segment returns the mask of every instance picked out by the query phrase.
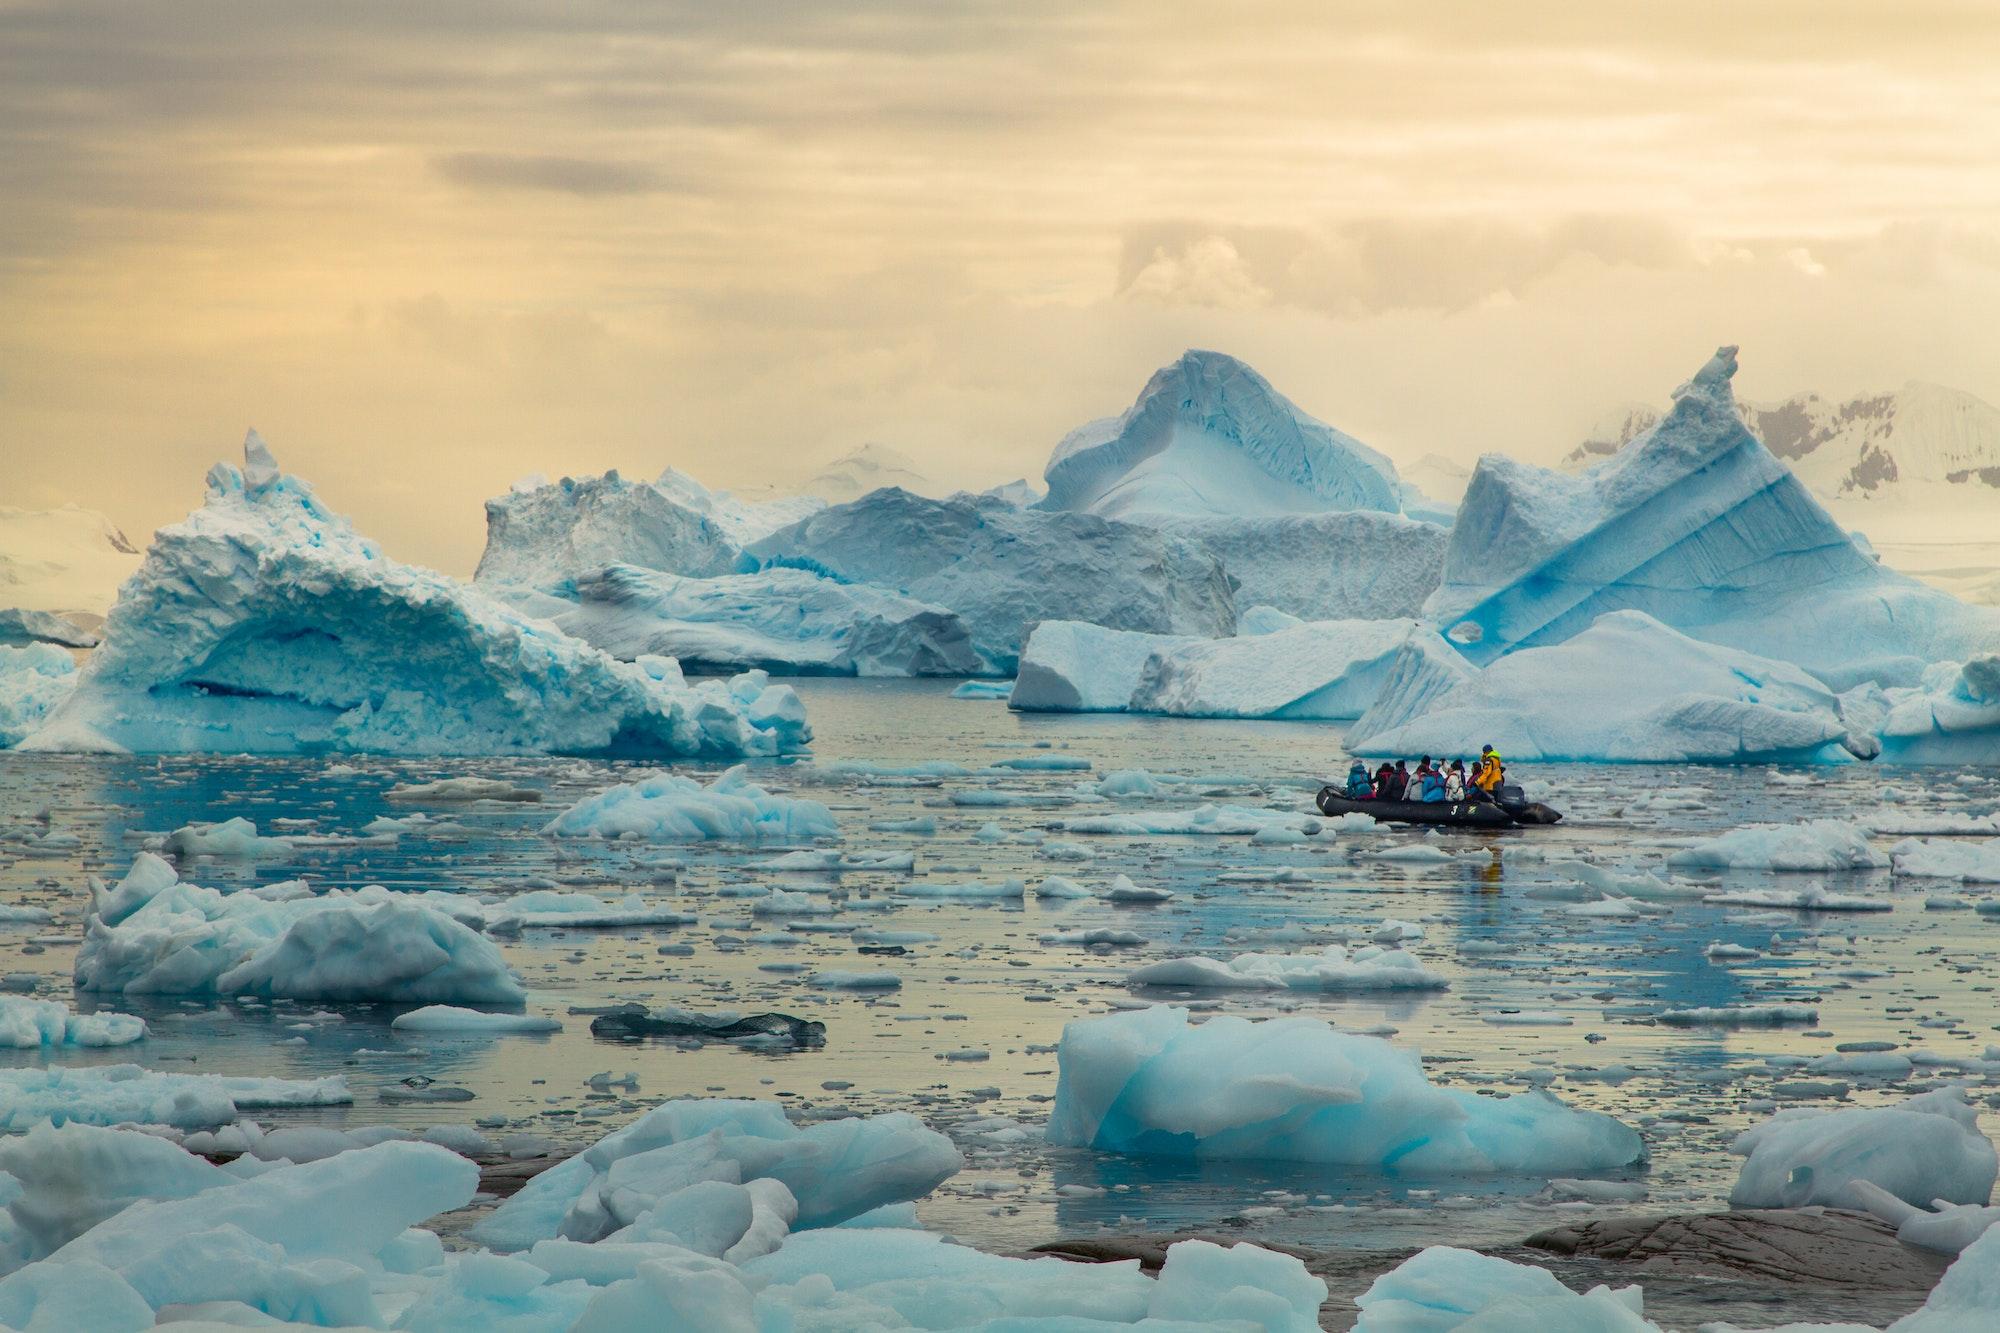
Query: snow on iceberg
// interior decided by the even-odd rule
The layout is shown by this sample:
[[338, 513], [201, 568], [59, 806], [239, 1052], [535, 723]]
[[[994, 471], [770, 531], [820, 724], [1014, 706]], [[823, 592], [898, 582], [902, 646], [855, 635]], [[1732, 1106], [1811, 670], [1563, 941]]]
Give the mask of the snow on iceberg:
[[51, 644], [36, 642], [20, 647], [0, 646], [0, 750], [15, 745], [38, 728], [76, 686], [78, 671], [72, 654]]
[[729, 573], [735, 566], [739, 547], [713, 518], [647, 483], [625, 480], [614, 469], [601, 477], [571, 478], [487, 500], [487, 542], [474, 576], [478, 583], [510, 583], [555, 591], [569, 581], [611, 564], [626, 564], [699, 578]]
[[150, 853], [141, 853], [120, 885], [107, 893], [94, 883], [84, 937], [74, 962], [74, 982], [79, 991], [134, 994], [240, 995], [345, 1001], [518, 1004], [526, 994], [495, 945], [472, 928], [433, 906], [407, 901], [379, 886], [315, 894], [300, 880], [226, 893], [181, 881], [171, 865]]
[[156, 752], [280, 752], [330, 750], [423, 753], [540, 752], [739, 756], [799, 749], [811, 736], [795, 694], [756, 673], [690, 687], [669, 659], [623, 664], [547, 625], [526, 619], [451, 578], [393, 562], [319, 501], [305, 482], [283, 475], [254, 431], [245, 444], [245, 469], [219, 463], [209, 474], [207, 501], [183, 523], [162, 530], [105, 624], [105, 640], [81, 670], [75, 690], [22, 748]]
[[586, 798], [551, 820], [541, 831], [547, 836], [632, 837], [655, 841], [750, 840], [802, 841], [837, 835], [837, 822], [825, 805], [813, 800], [775, 795], [752, 782], [747, 769], [737, 765], [706, 786], [691, 778], [662, 773], [617, 786]]
[[850, 583], [869, 583], [957, 612], [991, 674], [1012, 675], [1028, 628], [1045, 619], [1075, 619], [1127, 630], [1212, 637], [1233, 633], [1236, 617], [1230, 579], [1215, 556], [1196, 543], [1154, 530], [1084, 514], [1021, 509], [991, 498], [932, 500], [889, 488], [815, 515], [752, 546], [746, 555], [764, 567], [794, 566], [816, 570]]
[[1799, 665], [1842, 690], [1865, 680], [1908, 686], [1927, 662], [1962, 661], [2000, 650], [2000, 609], [1974, 607], [1885, 569], [1830, 518], [1800, 481], [1743, 426], [1729, 386], [1736, 369], [1736, 348], [1724, 346], [1676, 395], [1668, 416], [1632, 445], [1576, 477], [1490, 455], [1480, 461], [1453, 529], [1441, 587], [1427, 605], [1429, 616], [1478, 662], [1515, 649], [1556, 644], [1580, 633], [1606, 611], [1637, 609], [1688, 635]]
[[1510, 760], [1648, 762], [1834, 762], [1874, 751], [1869, 737], [1852, 735], [1838, 695], [1799, 667], [1689, 638], [1638, 610], [1608, 612], [1574, 637], [1556, 645], [1517, 650], [1453, 681], [1436, 677], [1413, 689], [1403, 670], [1391, 670], [1384, 691], [1347, 738], [1347, 748], [1358, 754], [1457, 754], [1490, 743]]
[[1496, 1098], [1431, 1085], [1415, 1053], [1372, 1037], [1343, 1033], [1314, 1018], [1253, 1020], [1218, 1015], [1196, 1026], [1183, 1008], [1156, 1007], [1067, 1023], [1058, 1049], [1059, 1085], [1048, 1141], [1130, 1154], [1315, 1162], [1417, 1177], [1457, 1174], [1573, 1174], [1616, 1169], [1641, 1160], [1643, 1146], [1636, 1132], [1608, 1116], [1573, 1109], [1541, 1091]]
[[1825, 819], [1790, 825], [1758, 824], [1735, 829], [1713, 838], [1700, 840], [1668, 854], [1668, 865], [1680, 869], [1759, 870], [1777, 872], [1814, 873], [1884, 869], [1890, 865], [1889, 859], [1869, 844], [1865, 831], [1841, 820]]
[[1126, 975], [1128, 985], [1176, 987], [1191, 989], [1328, 991], [1443, 990], [1450, 985], [1446, 978], [1424, 967], [1415, 956], [1399, 950], [1365, 946], [1351, 952], [1336, 943], [1314, 953], [1294, 954], [1246, 953], [1227, 960], [1198, 956], [1163, 960], [1139, 967]]
[[1658, 1326], [1643, 1318], [1643, 1291], [1635, 1285], [1615, 1290], [1601, 1284], [1579, 1295], [1543, 1269], [1449, 1246], [1430, 1246], [1378, 1278], [1355, 1301], [1360, 1312], [1353, 1333], [1447, 1333], [1462, 1326], [1471, 1329], [1542, 1329], [1578, 1333], [1659, 1333]]
[[557, 627], [623, 660], [653, 655], [676, 658], [685, 669], [718, 670], [766, 669], [791, 675], [926, 676], [975, 674], [984, 668], [962, 620], [950, 610], [867, 585], [846, 584], [810, 570], [778, 568], [702, 580], [615, 564], [574, 580], [575, 605], [547, 615]]
[[1436, 637], [1412, 621], [1355, 620], [1306, 622], [1249, 636], [1214, 638], [1138, 634], [1070, 621], [1047, 621], [1036, 627], [1022, 653], [1010, 706], [1021, 711], [1127, 711], [1180, 716], [1309, 720], [1354, 718], [1364, 712], [1387, 684], [1404, 645], [1415, 637]]
[[19, 1132], [45, 1121], [103, 1126], [127, 1123], [168, 1126], [181, 1129], [211, 1128], [234, 1121], [243, 1109], [345, 1105], [353, 1100], [341, 1076], [304, 1080], [200, 1074], [168, 1074], [125, 1064], [84, 1068], [0, 1068], [0, 1131]]
[[1153, 375], [1125, 414], [1082, 425], [1058, 444], [1044, 473], [1049, 492], [1040, 507], [1126, 518], [1136, 515], [1268, 515], [1352, 510], [1401, 511], [1396, 468], [1385, 456], [1302, 412], [1246, 363], [1217, 352], [1191, 350]]
[[1802, 1108], [1787, 1109], [1738, 1136], [1730, 1149], [1746, 1159], [1730, 1198], [1732, 1208], [1794, 1208], [1815, 1205], [1867, 1209], [1867, 1197], [1853, 1190], [1862, 1181], [1920, 1208], [1938, 1202], [1987, 1205], [2000, 1169], [1993, 1143], [1979, 1130], [1977, 1113], [1955, 1086], [1917, 1095], [1898, 1106], [1825, 1111]]

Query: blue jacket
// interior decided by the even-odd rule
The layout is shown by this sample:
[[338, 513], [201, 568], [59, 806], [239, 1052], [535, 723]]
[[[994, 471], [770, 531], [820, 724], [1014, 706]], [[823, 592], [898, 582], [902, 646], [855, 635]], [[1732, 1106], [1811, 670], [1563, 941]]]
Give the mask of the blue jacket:
[[1346, 795], [1352, 799], [1368, 799], [1374, 795], [1372, 782], [1365, 768], [1357, 766], [1350, 770], [1346, 784]]
[[1445, 798], [1445, 781], [1442, 775], [1433, 769], [1424, 775], [1421, 790], [1421, 799], [1426, 802], [1443, 802]]

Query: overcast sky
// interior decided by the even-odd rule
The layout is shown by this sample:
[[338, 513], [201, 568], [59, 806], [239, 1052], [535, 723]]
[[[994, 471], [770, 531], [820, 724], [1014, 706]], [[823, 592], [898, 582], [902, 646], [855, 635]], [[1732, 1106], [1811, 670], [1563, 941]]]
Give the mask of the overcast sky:
[[1191, 345], [1242, 355], [1304, 408], [1401, 459], [1501, 450], [1550, 459], [1621, 403], [1661, 400], [1723, 341], [1743, 344], [1743, 396], [1859, 392], [1924, 377], [2000, 401], [2000, 10], [1984, 0], [1682, 0], [1679, 4], [1429, 3], [721, 3], [187, 0], [0, 0], [0, 504], [96, 506], [140, 537], [198, 502], [202, 471], [256, 425], [284, 463], [396, 554], [463, 573], [478, 557], [485, 499], [525, 472], [654, 474], [670, 462], [722, 487], [795, 476], [864, 441], [893, 444], [942, 481], [984, 485], [1039, 471], [1063, 432], [1127, 405], [1150, 371]]

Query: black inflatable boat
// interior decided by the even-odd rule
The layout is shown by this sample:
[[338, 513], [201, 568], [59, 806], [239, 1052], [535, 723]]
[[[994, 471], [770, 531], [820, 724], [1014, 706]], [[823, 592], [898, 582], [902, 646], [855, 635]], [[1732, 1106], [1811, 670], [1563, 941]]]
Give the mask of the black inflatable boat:
[[1502, 788], [1502, 802], [1416, 802], [1350, 798], [1331, 785], [1321, 788], [1316, 802], [1321, 813], [1330, 817], [1353, 813], [1365, 814], [1381, 822], [1480, 828], [1507, 828], [1522, 825], [1542, 825], [1558, 823], [1562, 815], [1549, 806], [1519, 798], [1519, 788], [1511, 789], [1518, 799], [1508, 800], [1509, 789]]

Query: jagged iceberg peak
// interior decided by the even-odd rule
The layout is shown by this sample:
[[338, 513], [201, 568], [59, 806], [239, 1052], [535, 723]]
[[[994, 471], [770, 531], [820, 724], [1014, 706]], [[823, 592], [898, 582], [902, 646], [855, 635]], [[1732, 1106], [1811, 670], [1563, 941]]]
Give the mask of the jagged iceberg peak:
[[282, 497], [282, 505], [274, 507], [274, 513], [283, 508], [297, 511], [296, 520], [320, 525], [339, 535], [342, 540], [358, 542], [372, 559], [376, 548], [357, 537], [347, 519], [324, 506], [306, 481], [283, 472], [267, 442], [255, 428], [247, 430], [243, 445], [243, 467], [220, 460], [207, 473], [205, 506], [245, 504], [256, 505], [271, 497]]
[[1131, 408], [1119, 417], [1092, 422], [1074, 431], [1058, 445], [1044, 474], [1049, 491], [1039, 508], [1090, 512], [1117, 519], [1147, 514], [1212, 517], [1354, 510], [1402, 511], [1396, 467], [1384, 455], [1301, 411], [1247, 364], [1221, 353], [1192, 349], [1153, 375]]

